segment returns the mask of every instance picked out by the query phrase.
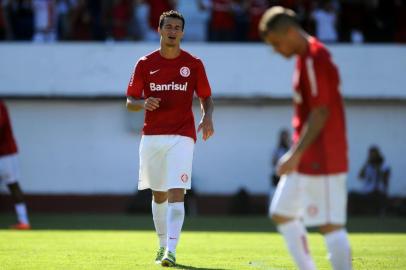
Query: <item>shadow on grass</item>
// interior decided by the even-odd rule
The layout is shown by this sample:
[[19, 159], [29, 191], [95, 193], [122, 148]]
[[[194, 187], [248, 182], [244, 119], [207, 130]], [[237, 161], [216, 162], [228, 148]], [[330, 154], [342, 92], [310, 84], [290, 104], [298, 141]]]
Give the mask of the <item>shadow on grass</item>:
[[187, 266], [189, 265], [176, 264], [176, 266], [172, 268], [174, 269], [178, 269], [191, 270], [227, 270], [229, 269], [219, 268], [211, 268], [199, 267]]
[[[147, 215], [104, 214], [38, 214], [34, 213], [29, 216], [34, 230], [136, 230], [145, 230], [152, 231], [154, 227], [151, 216]], [[275, 227], [267, 217], [261, 216], [215, 216], [209, 217], [205, 216], [201, 217], [186, 217], [183, 231], [201, 231], [224, 232], [276, 232]], [[406, 218], [396, 217], [387, 217], [383, 218], [371, 217], [350, 217], [348, 223], [348, 231], [352, 233], [369, 233], [373, 232], [388, 233], [406, 233]], [[0, 213], [0, 229], [7, 229], [9, 225], [15, 223], [15, 215], [12, 213]], [[309, 231], [316, 231], [314, 228]]]

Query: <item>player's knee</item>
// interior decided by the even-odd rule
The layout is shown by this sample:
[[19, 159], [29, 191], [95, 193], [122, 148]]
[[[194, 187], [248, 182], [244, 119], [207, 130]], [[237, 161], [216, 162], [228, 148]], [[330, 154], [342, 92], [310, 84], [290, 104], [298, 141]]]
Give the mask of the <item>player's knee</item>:
[[326, 224], [319, 227], [319, 229], [320, 233], [324, 235], [325, 234], [331, 233], [338, 230], [342, 229], [345, 226], [338, 224]]
[[155, 203], [160, 204], [166, 202], [168, 200], [168, 196], [167, 192], [153, 192], [153, 199]]
[[168, 192], [168, 202], [172, 203], [179, 202], [184, 202], [184, 189], [170, 189]]
[[284, 216], [277, 214], [272, 214], [271, 212], [271, 216], [270, 216], [272, 220], [276, 225], [280, 225], [281, 224], [286, 223], [293, 220], [293, 218]]

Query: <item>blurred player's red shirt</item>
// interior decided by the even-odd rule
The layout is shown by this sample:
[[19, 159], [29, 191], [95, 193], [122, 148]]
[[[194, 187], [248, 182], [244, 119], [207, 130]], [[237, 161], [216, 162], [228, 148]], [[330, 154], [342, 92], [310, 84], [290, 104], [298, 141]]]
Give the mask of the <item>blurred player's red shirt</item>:
[[14, 138], [10, 121], [8, 113], [7, 108], [2, 100], [0, 100], [0, 156], [3, 156], [17, 153], [17, 146]]
[[340, 173], [348, 171], [347, 148], [345, 116], [342, 98], [340, 92], [340, 80], [338, 70], [331, 58], [330, 54], [323, 44], [313, 37], [309, 43], [309, 47], [306, 54], [302, 55], [297, 58], [295, 71], [293, 80], [295, 111], [292, 123], [294, 128], [294, 132], [293, 139], [295, 143], [298, 141], [301, 131], [309, 116], [311, 110], [320, 106], [326, 106], [329, 110], [329, 115], [324, 127], [316, 139], [303, 154], [298, 170], [300, 173], [316, 175]]
[[160, 107], [153, 111], [146, 111], [143, 132], [146, 135], [154, 135], [171, 134], [187, 136], [196, 140], [196, 133], [192, 105], [194, 91], [201, 98], [206, 98], [211, 96], [211, 90], [202, 61], [199, 59], [182, 50], [179, 56], [174, 59], [166, 59], [161, 56], [159, 50], [139, 59], [132, 75], [127, 91], [127, 95], [137, 99], [152, 97], [161, 98]]

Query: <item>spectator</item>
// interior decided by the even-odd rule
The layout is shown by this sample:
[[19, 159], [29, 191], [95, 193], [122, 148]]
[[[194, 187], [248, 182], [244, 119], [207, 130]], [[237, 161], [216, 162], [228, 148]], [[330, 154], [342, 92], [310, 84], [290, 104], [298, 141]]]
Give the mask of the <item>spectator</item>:
[[402, 43], [406, 43], [406, 0], [396, 0], [395, 2], [396, 6], [395, 13], [395, 28], [396, 26], [395, 33], [395, 41], [398, 42]]
[[371, 146], [369, 150], [368, 157], [366, 162], [361, 169], [359, 173], [359, 178], [363, 183], [363, 187], [361, 193], [365, 198], [367, 202], [367, 206], [373, 208], [375, 213], [379, 213], [380, 215], [384, 215], [386, 210], [386, 203], [387, 199], [389, 182], [390, 174], [390, 168], [385, 164], [383, 156], [377, 146]]
[[3, 3], [3, 7], [5, 11], [5, 17], [8, 22], [6, 22], [9, 27], [8, 38], [14, 40], [21, 41], [26, 40], [24, 41], [32, 40], [33, 34], [33, 17], [32, 0], [5, 0]]
[[365, 5], [361, 2], [352, 2], [346, 1], [341, 3], [341, 8], [340, 6], [341, 11], [339, 15], [339, 40], [344, 42], [361, 43], [365, 41], [364, 33], [366, 12]]
[[57, 22], [55, 4], [54, 0], [33, 0], [34, 20], [34, 26], [35, 32], [33, 38], [33, 42], [55, 42], [57, 38], [56, 34], [57, 26]]
[[322, 8], [316, 8], [312, 14], [312, 17], [315, 22], [316, 28], [316, 35], [319, 40], [326, 43], [338, 42], [338, 36], [336, 28], [337, 18], [337, 12], [333, 5], [331, 1], [328, 1], [322, 4]]
[[89, 13], [90, 19], [90, 25], [91, 39], [94, 40], [102, 41], [106, 39], [106, 33], [104, 17], [105, 13], [105, 4], [111, 0], [86, 0], [86, 7]]
[[235, 24], [234, 28], [233, 41], [239, 42], [243, 42], [248, 40], [248, 36], [249, 16], [249, 4], [248, 0], [234, 0], [232, 4], [232, 11], [234, 19], [234, 24]]
[[258, 26], [260, 19], [269, 6], [269, 1], [267, 0], [250, 0], [249, 3], [249, 21], [248, 40], [251, 41], [261, 41], [258, 30]]
[[149, 6], [143, 1], [145, 0], [135, 0], [134, 2], [133, 15], [133, 21], [132, 25], [133, 25], [132, 33], [134, 36], [136, 40], [142, 40], [146, 39], [146, 36], [149, 31], [149, 21], [148, 23]]
[[71, 11], [73, 7], [77, 4], [77, 0], [57, 0], [56, 5], [56, 12], [57, 36], [58, 40], [67, 40], [71, 38], [71, 28], [70, 21]]
[[148, 4], [149, 8], [148, 20], [149, 24], [149, 28], [144, 38], [148, 41], [158, 41], [159, 39], [159, 35], [157, 32], [158, 25], [157, 24], [162, 13], [166, 11], [172, 10], [176, 10], [177, 6], [177, 0], [144, 0], [144, 2]]
[[4, 9], [4, 4], [1, 0], [0, 3], [0, 40], [6, 40], [7, 34], [7, 26], [6, 15]]
[[115, 40], [125, 40], [129, 38], [129, 26], [132, 19], [132, 5], [131, 1], [127, 0], [114, 0], [114, 2], [112, 10], [112, 35]]
[[75, 40], [91, 40], [92, 38], [91, 25], [91, 15], [87, 7], [87, 5], [86, 0], [78, 0], [77, 5], [74, 6], [72, 10], [72, 16], [71, 20], [72, 30], [72, 39]]
[[233, 13], [233, 0], [215, 0], [207, 1], [199, 0], [200, 5], [201, 9], [210, 11], [210, 18], [208, 24], [208, 41], [213, 41], [222, 42], [233, 41], [235, 28], [235, 23]]

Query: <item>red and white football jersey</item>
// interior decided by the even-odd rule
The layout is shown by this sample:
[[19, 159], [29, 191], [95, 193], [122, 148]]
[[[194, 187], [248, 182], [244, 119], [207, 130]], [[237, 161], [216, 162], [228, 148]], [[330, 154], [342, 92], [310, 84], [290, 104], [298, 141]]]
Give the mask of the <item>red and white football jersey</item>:
[[303, 127], [307, 120], [312, 109], [322, 106], [328, 107], [329, 111], [329, 115], [325, 124], [318, 137], [303, 154], [298, 170], [300, 173], [317, 175], [326, 174], [332, 174], [344, 172], [348, 171], [347, 145], [345, 115], [343, 103], [340, 91], [340, 81], [338, 69], [332, 60], [330, 54], [323, 44], [319, 42], [316, 38], [311, 38], [307, 52], [297, 58], [295, 71], [293, 80], [294, 94], [293, 98], [295, 110], [292, 122], [294, 128], [293, 141], [297, 143]]
[[0, 156], [3, 156], [17, 153], [17, 146], [14, 138], [10, 121], [8, 113], [7, 108], [2, 100], [0, 100]]
[[148, 135], [181, 135], [190, 137], [196, 140], [196, 133], [192, 105], [193, 97], [195, 92], [199, 98], [206, 98], [211, 96], [211, 90], [202, 61], [199, 59], [182, 50], [179, 56], [174, 59], [167, 59], [161, 56], [159, 50], [139, 59], [136, 65], [127, 90], [127, 96], [138, 99], [152, 97], [161, 99], [159, 108], [153, 111], [145, 111], [145, 119], [144, 123], [143, 134]]

